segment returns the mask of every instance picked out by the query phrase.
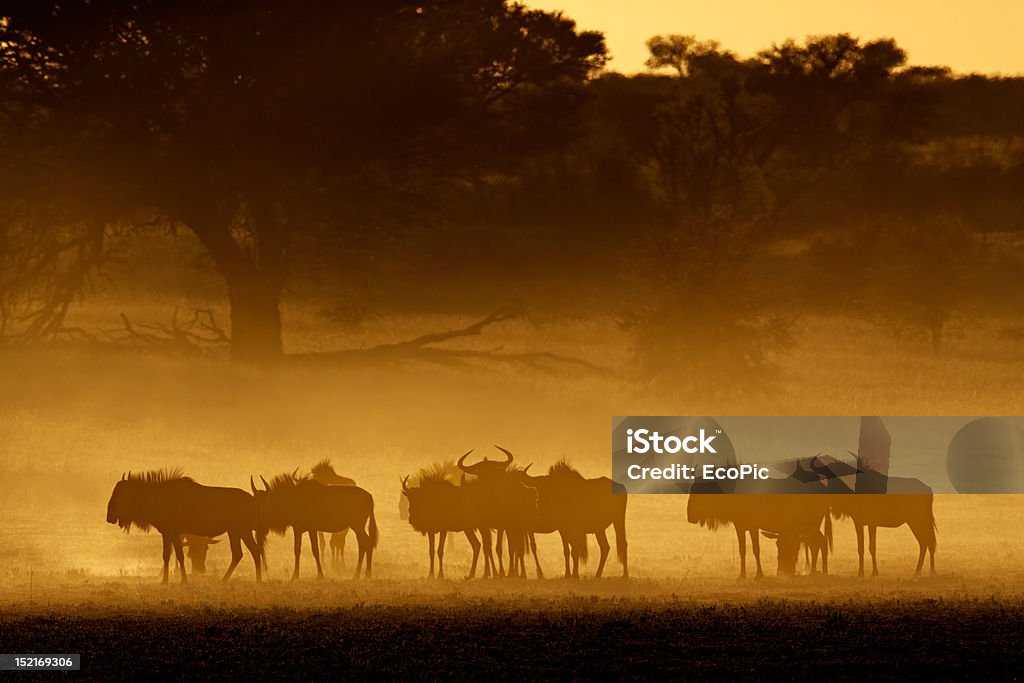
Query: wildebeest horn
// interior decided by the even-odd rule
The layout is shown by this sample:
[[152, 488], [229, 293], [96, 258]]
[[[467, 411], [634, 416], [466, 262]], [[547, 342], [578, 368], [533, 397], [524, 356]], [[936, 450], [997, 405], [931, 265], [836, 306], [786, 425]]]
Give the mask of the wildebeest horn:
[[460, 457], [457, 463], [457, 467], [461, 470], [468, 473], [472, 473], [476, 467], [476, 465], [471, 466], [467, 466], [464, 464], [465, 460], [473, 451], [473, 449], [471, 449]]
[[212, 539], [208, 541], [207, 545], [212, 545], [216, 544], [220, 542], [220, 539]]
[[294, 479], [298, 479], [298, 473], [299, 469], [300, 468], [296, 467], [292, 474], [292, 478]]
[[261, 481], [263, 484], [265, 488], [265, 490], [269, 491], [270, 487], [268, 483], [265, 478], [261, 475]]
[[778, 533], [763, 531], [762, 529], [761, 534], [770, 539], [776, 539], [780, 538]]
[[522, 473], [527, 476], [529, 476], [528, 474], [528, 470], [532, 467], [532, 463], [530, 463], [524, 468]]
[[504, 453], [507, 457], [507, 465], [512, 463], [514, 459], [513, 454], [508, 450], [497, 445], [494, 446], [494, 447]]
[[253, 494], [257, 494], [257, 490], [254, 484], [254, 480], [252, 475], [250, 475], [250, 486]]
[[126, 474], [124, 471], [122, 474], [121, 481], [124, 481], [126, 478]]
[[406, 475], [401, 481], [403, 494], [404, 493], [408, 493], [407, 482], [410, 477], [410, 475]]

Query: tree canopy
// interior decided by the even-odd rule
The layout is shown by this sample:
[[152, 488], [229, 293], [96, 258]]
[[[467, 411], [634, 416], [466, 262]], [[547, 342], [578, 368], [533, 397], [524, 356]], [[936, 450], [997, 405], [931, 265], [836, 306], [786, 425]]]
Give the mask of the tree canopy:
[[[21, 315], [22, 333], [45, 333], [60, 324], [69, 291], [78, 289], [91, 265], [80, 256], [99, 258], [106, 225], [184, 227], [196, 233], [225, 278], [232, 309], [233, 352], [237, 357], [258, 359], [281, 353], [279, 295], [288, 272], [287, 253], [297, 231], [350, 229], [358, 220], [340, 199], [370, 192], [431, 194], [444, 182], [508, 164], [518, 155], [561, 143], [570, 131], [584, 80], [605, 61], [602, 35], [577, 31], [571, 19], [498, 0], [418, 2], [391, 0], [349, 2], [258, 0], [254, 2], [151, 0], [129, 3], [106, 0], [43, 2], [6, 2], [0, 27], [1, 141], [5, 152], [8, 189], [7, 244], [24, 247], [29, 270], [59, 270], [64, 286]], [[7, 293], [32, 291], [28, 281], [7, 283]]]

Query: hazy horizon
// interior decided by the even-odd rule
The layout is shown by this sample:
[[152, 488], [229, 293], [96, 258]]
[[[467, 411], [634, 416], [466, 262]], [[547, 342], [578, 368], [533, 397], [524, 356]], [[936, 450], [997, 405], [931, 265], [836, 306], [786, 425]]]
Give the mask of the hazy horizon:
[[662, 0], [637, 0], [628, 4], [611, 0], [530, 0], [528, 6], [549, 11], [562, 11], [577, 22], [580, 29], [604, 32], [611, 57], [606, 69], [628, 74], [646, 71], [646, 39], [658, 34], [691, 34], [702, 40], [717, 40], [723, 47], [747, 58], [772, 44], [813, 35], [848, 33], [866, 40], [892, 36], [907, 53], [910, 65], [948, 66], [959, 74], [977, 73], [1008, 76], [1024, 75], [1024, 48], [1015, 35], [1024, 21], [1024, 3], [990, 0], [970, 4], [970, 12], [955, 11], [965, 5], [947, 0], [938, 3], [919, 0], [896, 3], [874, 0], [857, 3], [831, 4], [802, 0], [768, 3], [746, 0], [666, 2]]

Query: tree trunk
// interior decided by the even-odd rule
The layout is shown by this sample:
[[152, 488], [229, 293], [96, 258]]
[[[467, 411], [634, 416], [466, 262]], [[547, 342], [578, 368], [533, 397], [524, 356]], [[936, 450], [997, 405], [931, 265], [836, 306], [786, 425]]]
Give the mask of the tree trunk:
[[202, 213], [182, 210], [178, 212], [207, 249], [227, 284], [231, 314], [231, 354], [233, 360], [254, 363], [262, 363], [277, 360], [283, 356], [282, 325], [279, 305], [283, 284], [284, 245], [280, 228], [269, 219], [257, 234], [257, 247], [244, 250], [232, 235], [227, 218], [214, 212]]
[[280, 309], [280, 287], [273, 283], [277, 278], [261, 277], [258, 272], [246, 274], [226, 274], [231, 312], [231, 354], [233, 360], [258, 363], [276, 360], [283, 355], [282, 328]]

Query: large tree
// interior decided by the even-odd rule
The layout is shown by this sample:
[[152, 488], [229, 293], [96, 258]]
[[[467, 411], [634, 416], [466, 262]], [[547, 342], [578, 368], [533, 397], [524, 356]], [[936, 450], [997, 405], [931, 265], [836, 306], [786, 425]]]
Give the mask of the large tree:
[[7, 270], [0, 281], [8, 332], [41, 336], [59, 329], [72, 296], [87, 284], [90, 270], [100, 259], [111, 226], [185, 228], [197, 235], [226, 281], [231, 308], [232, 356], [251, 361], [282, 354], [280, 296], [289, 271], [288, 255], [298, 236], [352, 227], [364, 196], [429, 194], [449, 180], [470, 178], [505, 166], [518, 155], [561, 143], [572, 124], [582, 82], [605, 61], [601, 34], [577, 31], [571, 19], [498, 0], [365, 0], [360, 2], [259, 0], [241, 3], [224, 0], [60, 0], [5, 2], [0, 17], [0, 141], [3, 151], [0, 241]]

